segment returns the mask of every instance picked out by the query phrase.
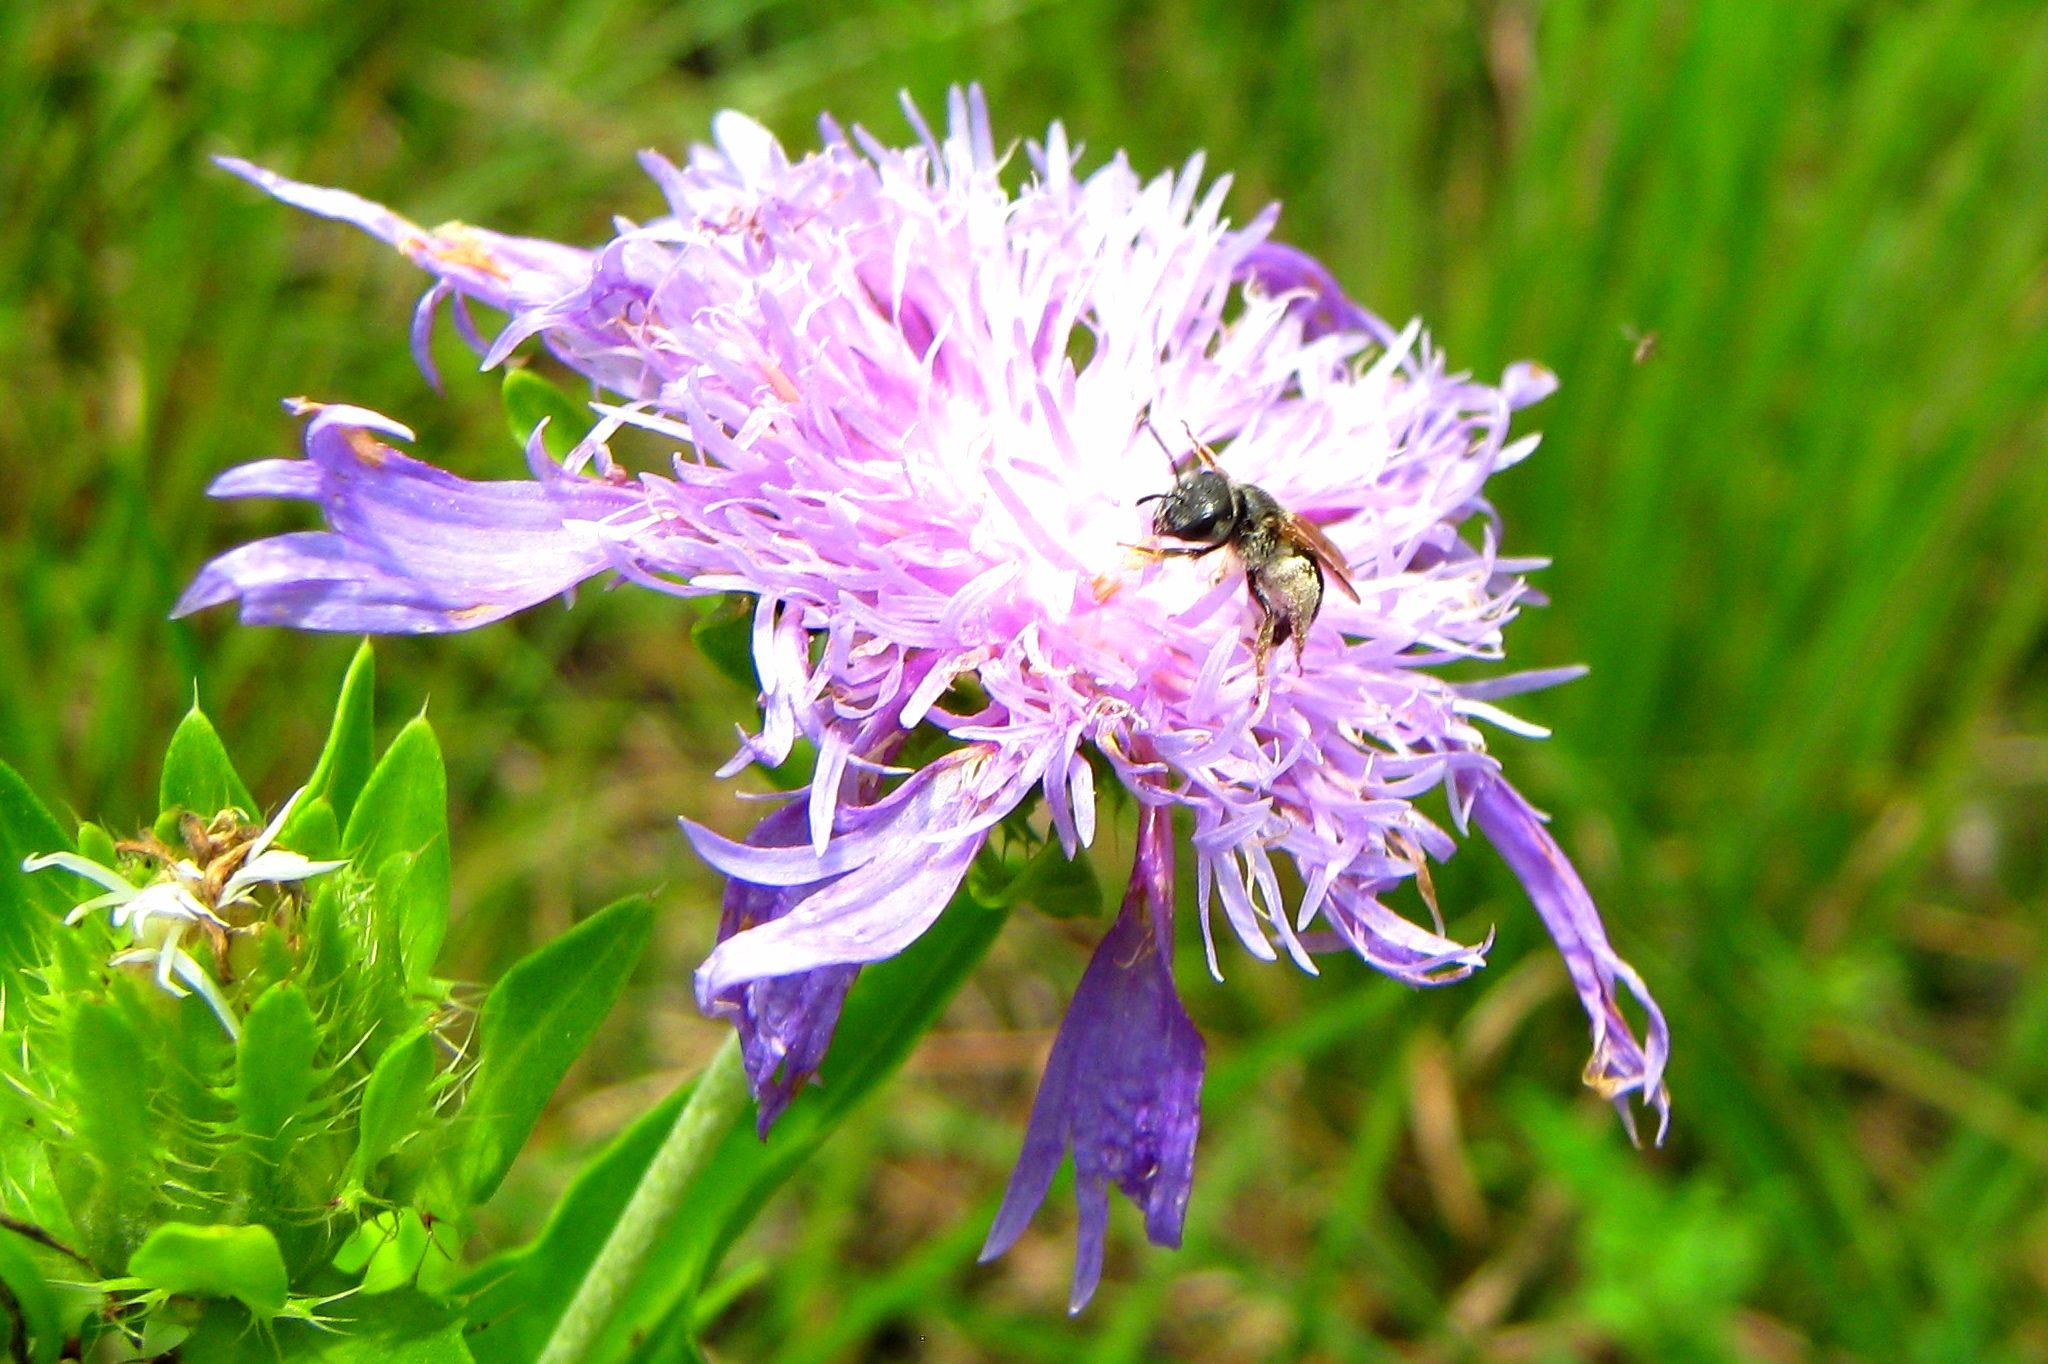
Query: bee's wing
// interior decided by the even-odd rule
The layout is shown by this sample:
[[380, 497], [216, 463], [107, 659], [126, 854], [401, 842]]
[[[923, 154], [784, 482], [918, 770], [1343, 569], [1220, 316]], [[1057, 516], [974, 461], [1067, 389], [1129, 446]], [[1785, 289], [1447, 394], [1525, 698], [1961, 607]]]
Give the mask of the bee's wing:
[[1288, 540], [1312, 556], [1348, 597], [1356, 602], [1361, 599], [1350, 578], [1348, 568], [1342, 552], [1315, 524], [1292, 512], [1284, 512], [1283, 533]]

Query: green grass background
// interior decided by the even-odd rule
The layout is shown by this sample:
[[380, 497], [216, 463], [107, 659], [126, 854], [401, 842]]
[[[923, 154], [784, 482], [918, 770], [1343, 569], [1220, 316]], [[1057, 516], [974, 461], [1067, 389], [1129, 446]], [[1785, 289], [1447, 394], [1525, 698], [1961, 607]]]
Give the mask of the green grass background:
[[[820, 109], [899, 138], [898, 87], [935, 110], [949, 81], [982, 80], [1005, 138], [1063, 119], [1092, 148], [1162, 169], [1199, 147], [1236, 176], [1235, 215], [1284, 200], [1283, 236], [1326, 257], [1354, 294], [1393, 319], [1424, 315], [1456, 361], [1485, 374], [1526, 355], [1557, 369], [1565, 386], [1533, 415], [1545, 449], [1497, 484], [1511, 550], [1556, 556], [1509, 647], [1521, 664], [1591, 663], [1590, 678], [1527, 705], [1558, 737], [1501, 751], [1581, 862], [1619, 946], [1649, 976], [1674, 1025], [1675, 1131], [1663, 1152], [1636, 1154], [1578, 1080], [1585, 1026], [1552, 953], [1511, 881], [1477, 849], [1442, 877], [1458, 929], [1501, 928], [1492, 967], [1475, 983], [1423, 997], [1341, 964], [1318, 981], [1237, 959], [1220, 987], [1184, 960], [1181, 981], [1212, 1046], [1206, 1121], [1185, 1250], [1152, 1252], [1119, 1208], [1106, 1290], [1077, 1322], [1062, 1315], [1072, 1219], [1062, 1196], [1006, 1261], [972, 1264], [1019, 1138], [1038, 1063], [1096, 927], [1021, 919], [904, 1076], [814, 1163], [741, 1245], [709, 1343], [732, 1360], [2038, 1359], [2048, 1355], [2048, 973], [2042, 972], [2048, 756], [2048, 15], [2035, 3], [1499, 0], [1327, 4], [537, 0], [470, 7], [310, 0], [160, 4], [16, 0], [0, 12], [0, 750], [56, 805], [132, 825], [151, 807], [154, 755], [196, 683], [260, 793], [276, 801], [307, 765], [351, 643], [165, 616], [207, 554], [299, 521], [288, 508], [207, 504], [202, 487], [226, 465], [296, 449], [278, 397], [348, 398], [413, 423], [429, 456], [476, 476], [517, 472], [495, 390], [443, 336], [447, 396], [427, 390], [403, 341], [418, 276], [377, 246], [269, 203], [205, 163], [221, 150], [386, 200], [406, 213], [589, 241], [658, 205], [630, 153], [701, 139], [714, 109], [742, 107], [804, 146]], [[679, 811], [738, 827], [744, 812], [709, 776], [750, 701], [693, 656], [678, 606], [649, 594], [588, 592], [576, 610], [379, 650], [386, 716], [428, 706], [449, 752], [456, 826], [455, 974], [490, 979], [524, 945], [623, 892], [660, 889], [663, 943], [486, 1220], [489, 1245], [523, 1236], [581, 1157], [709, 1054], [719, 1032], [689, 1007], [686, 972], [708, 943], [715, 887], [672, 831]]]

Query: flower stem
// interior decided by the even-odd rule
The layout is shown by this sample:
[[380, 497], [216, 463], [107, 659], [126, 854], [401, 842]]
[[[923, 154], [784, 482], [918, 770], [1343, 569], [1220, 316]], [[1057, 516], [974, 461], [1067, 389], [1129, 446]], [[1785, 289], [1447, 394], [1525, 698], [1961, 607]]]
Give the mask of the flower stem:
[[539, 1356], [539, 1364], [578, 1364], [589, 1356], [618, 1303], [635, 1281], [653, 1245], [678, 1210], [686, 1192], [750, 1099], [736, 1034], [727, 1039], [702, 1074]]

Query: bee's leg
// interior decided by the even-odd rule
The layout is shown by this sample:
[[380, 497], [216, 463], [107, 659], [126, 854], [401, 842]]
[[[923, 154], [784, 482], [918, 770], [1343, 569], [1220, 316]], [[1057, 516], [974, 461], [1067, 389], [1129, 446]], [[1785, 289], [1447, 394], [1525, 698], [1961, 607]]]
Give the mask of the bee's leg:
[[1294, 646], [1298, 673], [1305, 673], [1304, 652], [1309, 631], [1317, 614], [1320, 595], [1320, 582], [1313, 597], [1306, 595], [1306, 583], [1297, 583], [1288, 594], [1286, 605], [1286, 637], [1291, 639]]
[[1271, 654], [1279, 641], [1279, 633], [1284, 626], [1284, 619], [1260, 602], [1259, 620], [1253, 646], [1256, 683], [1254, 713], [1264, 713], [1270, 698], [1272, 679], [1268, 667]]
[[1173, 557], [1202, 557], [1224, 547], [1222, 543], [1194, 546], [1158, 546], [1131, 544], [1125, 547], [1143, 556], [1154, 559], [1163, 559]]
[[1322, 583], [1319, 568], [1306, 556], [1289, 556], [1262, 567], [1252, 580], [1253, 594], [1262, 611], [1260, 666], [1273, 648], [1292, 640], [1299, 671], [1305, 671], [1306, 636], [1319, 611]]
[[1262, 602], [1260, 606], [1260, 616], [1253, 649], [1255, 668], [1262, 693], [1265, 687], [1270, 654], [1282, 638], [1280, 634], [1282, 619]]

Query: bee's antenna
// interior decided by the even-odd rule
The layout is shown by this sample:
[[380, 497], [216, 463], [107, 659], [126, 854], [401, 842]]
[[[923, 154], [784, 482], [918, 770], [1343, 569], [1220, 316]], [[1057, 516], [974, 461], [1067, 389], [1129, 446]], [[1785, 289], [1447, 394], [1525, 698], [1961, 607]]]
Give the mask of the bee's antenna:
[[1213, 448], [1203, 442], [1195, 435], [1190, 424], [1184, 420], [1181, 424], [1196, 454], [1198, 463], [1208, 468], [1216, 468], [1218, 464]]
[[1140, 410], [1137, 424], [1143, 428], [1154, 440], [1168, 460], [1169, 469], [1177, 482], [1182, 478], [1175, 453], [1167, 446], [1150, 417], [1150, 403]]

